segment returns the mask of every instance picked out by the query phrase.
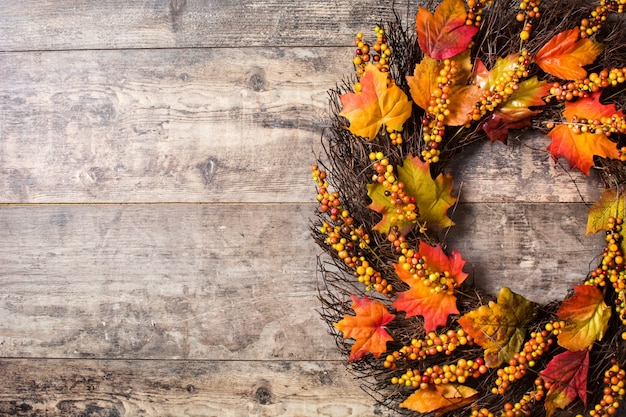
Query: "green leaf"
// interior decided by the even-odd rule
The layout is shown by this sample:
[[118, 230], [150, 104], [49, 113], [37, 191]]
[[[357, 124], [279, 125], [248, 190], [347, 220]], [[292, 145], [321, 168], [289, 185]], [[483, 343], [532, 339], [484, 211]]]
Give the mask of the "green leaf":
[[519, 351], [523, 344], [526, 333], [526, 326], [533, 320], [535, 312], [535, 304], [521, 296], [512, 292], [509, 288], [503, 287], [499, 293], [497, 303], [492, 302], [466, 314], [458, 320], [464, 330], [473, 338], [476, 343], [485, 349], [485, 364], [490, 367], [496, 367], [511, 359], [515, 353]]

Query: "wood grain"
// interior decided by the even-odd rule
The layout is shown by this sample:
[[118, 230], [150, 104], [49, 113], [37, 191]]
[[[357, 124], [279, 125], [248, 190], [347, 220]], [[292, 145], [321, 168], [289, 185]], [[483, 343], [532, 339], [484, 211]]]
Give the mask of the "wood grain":
[[[270, 360], [341, 359], [318, 314], [316, 255], [321, 253], [309, 237], [308, 221], [313, 212], [313, 205], [183, 205], [149, 205], [4, 206], [0, 208], [0, 255], [2, 291], [0, 298], [0, 357], [45, 357], [153, 359]], [[584, 278], [600, 246], [601, 237], [584, 237], [586, 205], [580, 204], [490, 204], [460, 204], [452, 217], [457, 224], [449, 233], [450, 246], [457, 247], [468, 262], [466, 269], [479, 287], [495, 293], [504, 284], [541, 303], [564, 297], [569, 287]]]
[[[88, 0], [54, 1], [29, 0], [18, 2], [8, 2], [3, 5], [3, 18], [0, 22], [0, 51], [63, 50], [90, 49], [137, 49], [237, 47], [243, 49], [253, 47], [308, 46], [326, 47], [351, 45], [356, 33], [393, 18], [391, 3], [372, 0], [353, 2], [346, 0], [299, 1], [295, 0], [145, 0], [120, 3], [114, 0], [103, 0], [96, 2]], [[394, 1], [400, 14], [404, 16], [408, 4], [413, 14], [418, 1], [412, 0]]]
[[[330, 47], [324, 50], [280, 49], [258, 50], [252, 60], [245, 49], [188, 50], [79, 51], [46, 53], [0, 54], [0, 98], [0, 130], [3, 134], [0, 150], [0, 203], [184, 202], [313, 202], [309, 168], [320, 152], [320, 137], [328, 121], [327, 91], [348, 73], [349, 51]], [[568, 202], [594, 201], [599, 191], [594, 182], [554, 164], [546, 150], [548, 139], [540, 135], [526, 135], [522, 141], [511, 140], [511, 145], [485, 143], [469, 148], [450, 169], [463, 189], [460, 201], [473, 202], [497, 201]]]
[[347, 50], [329, 48], [323, 51], [276, 48], [256, 51], [252, 60], [248, 50], [167, 50], [101, 51], [0, 54], [1, 97], [0, 126], [3, 137], [0, 145], [0, 201], [5, 203], [52, 202], [160, 202], [237, 201], [256, 202], [311, 201], [310, 166], [314, 159], [327, 113], [327, 90], [340, 81], [343, 65], [337, 65], [336, 57], [349, 59]]
[[116, 360], [4, 360], [0, 364], [3, 376], [0, 380], [0, 416], [93, 417], [190, 416], [204, 417], [293, 416], [362, 417], [391, 416], [388, 410], [378, 407], [359, 387], [358, 381], [354, 381], [341, 362], [291, 361], [138, 361]]
[[12, 206], [0, 208], [0, 255], [2, 291], [0, 300], [0, 357], [184, 358], [221, 359], [341, 359], [318, 313], [315, 249], [307, 226], [308, 206], [268, 205], [186, 205]]

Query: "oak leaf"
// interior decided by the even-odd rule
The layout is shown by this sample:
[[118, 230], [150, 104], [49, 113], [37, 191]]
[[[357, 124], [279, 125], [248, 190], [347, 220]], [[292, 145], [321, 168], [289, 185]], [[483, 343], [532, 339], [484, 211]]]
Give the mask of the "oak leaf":
[[434, 412], [437, 417], [449, 412], [457, 409], [473, 402], [478, 395], [478, 391], [470, 387], [457, 384], [447, 383], [449, 384], [430, 385], [424, 389], [419, 389], [401, 403], [400, 407], [409, 409], [424, 414]]
[[534, 58], [534, 62], [546, 72], [550, 74], [565, 80], [585, 78], [587, 73], [583, 67], [594, 62], [597, 57], [604, 49], [604, 45], [587, 38], [579, 39], [580, 29], [574, 28], [559, 33], [552, 37], [539, 51]]
[[472, 25], [465, 25], [467, 14], [463, 0], [443, 0], [436, 9], [434, 14], [424, 7], [419, 7], [416, 17], [416, 29], [418, 40], [420, 47], [425, 54], [434, 59], [439, 60], [451, 58], [466, 49], [471, 42], [473, 37], [477, 33], [478, 28]]
[[544, 405], [546, 410], [546, 416], [549, 417], [553, 415], [557, 409], [564, 409], [579, 396], [585, 405], [587, 401], [587, 380], [589, 365], [589, 351], [585, 349], [577, 352], [567, 351], [555, 356], [548, 364], [545, 369], [539, 374], [546, 382], [550, 382], [551, 385], [546, 396]]
[[350, 361], [358, 360], [364, 357], [368, 353], [372, 353], [376, 358], [386, 351], [386, 343], [393, 339], [386, 330], [384, 326], [394, 319], [395, 315], [389, 313], [385, 305], [381, 302], [376, 300], [372, 300], [365, 296], [361, 298], [351, 295], [353, 303], [352, 308], [356, 314], [355, 316], [345, 315], [344, 318], [333, 326], [343, 333], [344, 338], [351, 338], [355, 339], [349, 358]]
[[[558, 124], [547, 134], [552, 140], [548, 148], [554, 160], [564, 156], [569, 162], [570, 168], [576, 167], [587, 176], [594, 163], [593, 159], [594, 155], [602, 157], [615, 159], [619, 158], [619, 152], [615, 142], [611, 141], [599, 128], [596, 133], [584, 132], [576, 132], [566, 124]], [[616, 110], [615, 104], [600, 104], [600, 91], [587, 98], [581, 98], [573, 102], [566, 102], [563, 114], [568, 121], [576, 119], [599, 120], [604, 117], [610, 117], [615, 114], [623, 118], [623, 113]]]
[[511, 359], [516, 352], [522, 347], [526, 333], [526, 326], [533, 320], [535, 312], [535, 304], [519, 295], [514, 293], [507, 287], [502, 287], [498, 296], [497, 303], [492, 301], [464, 315], [458, 320], [463, 329], [473, 338], [476, 343], [485, 349], [485, 364], [490, 367], [496, 367]]
[[[394, 267], [399, 278], [410, 286], [409, 290], [399, 293], [393, 304], [399, 311], [406, 311], [406, 317], [421, 315], [424, 319], [424, 327], [427, 332], [434, 331], [438, 326], [446, 325], [449, 315], [460, 313], [456, 305], [456, 296], [445, 291], [433, 293], [430, 286], [426, 286], [423, 278], [403, 270], [400, 264], [395, 264]], [[431, 273], [448, 273], [458, 286], [467, 278], [468, 274], [462, 271], [465, 261], [458, 250], [454, 250], [449, 256], [444, 253], [440, 245], [432, 246], [421, 241], [417, 252], [425, 259]]]
[[397, 179], [405, 184], [404, 191], [410, 196], [415, 198], [419, 214], [418, 218], [413, 221], [399, 219], [395, 205], [385, 194], [386, 188], [381, 184], [368, 184], [368, 195], [373, 202], [367, 207], [383, 215], [380, 222], [374, 226], [374, 230], [387, 234], [393, 226], [398, 226], [401, 232], [405, 233], [412, 229], [418, 220], [421, 224], [426, 223], [427, 227], [434, 230], [441, 230], [454, 224], [447, 214], [447, 210], [453, 205], [456, 200], [451, 194], [452, 190], [452, 181], [450, 177], [439, 174], [435, 179], [431, 177], [429, 163], [421, 161], [419, 157], [413, 157], [409, 155], [397, 169]]
[[376, 137], [382, 126], [385, 125], [396, 130], [402, 130], [403, 123], [411, 116], [412, 105], [405, 93], [394, 83], [390, 81], [388, 75], [370, 64], [366, 66], [365, 74], [360, 80], [362, 89], [360, 93], [348, 92], [340, 96], [342, 111], [338, 114], [348, 119], [350, 123], [349, 130], [355, 135], [372, 140]]
[[557, 312], [558, 318], [566, 322], [558, 337], [558, 342], [562, 347], [575, 352], [590, 348], [596, 341], [601, 340], [608, 327], [608, 323], [611, 315], [611, 309], [604, 301], [604, 296], [601, 290], [595, 286], [587, 285], [578, 285], [574, 287], [574, 295], [563, 302]]

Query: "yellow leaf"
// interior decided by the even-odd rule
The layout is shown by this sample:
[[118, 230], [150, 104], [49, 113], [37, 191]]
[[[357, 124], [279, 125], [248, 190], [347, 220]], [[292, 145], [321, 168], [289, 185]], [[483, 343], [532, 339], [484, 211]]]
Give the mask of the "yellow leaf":
[[586, 231], [586, 235], [606, 230], [609, 218], [626, 218], [626, 203], [624, 194], [620, 191], [614, 188], [610, 188], [603, 191], [600, 198], [588, 211], [588, 219]]

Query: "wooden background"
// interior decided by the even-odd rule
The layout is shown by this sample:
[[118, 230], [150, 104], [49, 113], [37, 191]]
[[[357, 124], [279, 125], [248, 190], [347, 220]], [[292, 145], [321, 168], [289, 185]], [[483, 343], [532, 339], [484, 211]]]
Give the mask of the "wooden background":
[[[371, 0], [170, 0], [30, 0], [2, 3], [0, 35], [0, 416], [388, 416], [354, 382], [317, 312], [316, 248], [309, 235], [315, 192], [309, 170], [320, 151], [320, 133], [327, 124], [327, 90], [350, 73], [353, 35], [391, 17], [390, 2]], [[508, 145], [483, 143], [467, 151], [451, 170], [462, 188], [449, 238], [468, 261], [467, 270], [479, 286], [495, 293], [503, 284], [540, 303], [563, 297], [570, 286], [583, 278], [598, 255], [600, 237], [584, 237], [586, 203], [598, 197], [598, 184], [553, 163], [545, 150], [548, 139], [531, 135]], [[416, 9], [414, 1], [396, 6], [412, 16]]]

